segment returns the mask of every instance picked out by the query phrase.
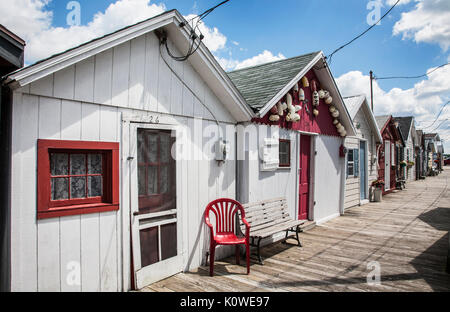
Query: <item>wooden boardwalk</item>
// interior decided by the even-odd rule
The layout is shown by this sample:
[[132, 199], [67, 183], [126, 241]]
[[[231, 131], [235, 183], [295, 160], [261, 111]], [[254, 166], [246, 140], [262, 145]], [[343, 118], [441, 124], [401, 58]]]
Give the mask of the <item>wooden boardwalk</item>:
[[[243, 292], [264, 291], [286, 292], [325, 291], [450, 291], [450, 275], [445, 272], [450, 226], [450, 192], [448, 186], [450, 175], [450, 170], [447, 166], [446, 171], [437, 177], [430, 177], [423, 181], [410, 182], [405, 190], [385, 196], [382, 203], [373, 203], [347, 210], [345, 216], [337, 218], [300, 235], [304, 248], [278, 243], [262, 248], [262, 255], [265, 259], [265, 265], [261, 266], [253, 261], [250, 276], [245, 275], [245, 266], [235, 266], [233, 257], [222, 261], [217, 261], [215, 268], [216, 276], [212, 278], [208, 276], [208, 268], [203, 267], [194, 272], [182, 273], [147, 287], [143, 291]], [[367, 276], [373, 269], [367, 266], [374, 261], [379, 262], [381, 277], [381, 285], [368, 285]]]

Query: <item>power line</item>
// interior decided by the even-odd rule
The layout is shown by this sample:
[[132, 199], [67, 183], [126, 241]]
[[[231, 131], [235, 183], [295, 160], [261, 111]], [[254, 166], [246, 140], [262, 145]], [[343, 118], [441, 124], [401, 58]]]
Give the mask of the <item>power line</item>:
[[431, 131], [429, 132], [434, 133], [436, 131], [444, 124], [448, 121], [450, 120], [450, 119], [445, 119], [447, 120], [444, 120], [441, 124]]
[[[163, 34], [160, 39], [161, 44], [164, 45], [169, 56], [176, 61], [180, 62], [184, 62], [191, 56], [196, 53], [200, 46], [204, 37], [199, 27], [201, 24], [203, 19], [213, 12], [214, 10], [232, 0], [226, 0], [198, 15], [191, 19], [188, 23], [190, 24], [194, 19], [198, 18], [194, 26], [193, 22], [191, 27], [190, 36], [191, 42], [187, 51], [184, 55], [178, 56], [173, 54], [170, 50], [167, 40], [167, 35]], [[187, 25], [185, 22], [181, 22], [178, 27], [184, 27]]]
[[382, 78], [375, 77], [375, 80], [381, 80], [400, 79], [415, 79], [425, 77], [438, 70], [448, 65], [450, 65], [450, 61], [449, 63], [443, 64], [428, 72], [422, 75], [414, 76], [402, 76], [384, 77], [380, 77]]
[[437, 117], [431, 125], [424, 128], [422, 129], [424, 130], [430, 128], [434, 125], [441, 115], [443, 111], [450, 102], [449, 100], [442, 108]]
[[380, 18], [377, 22], [370, 26], [370, 27], [350, 41], [338, 48], [334, 51], [327, 57], [329, 60], [329, 62], [327, 63], [331, 64], [333, 55], [344, 48], [352, 43], [364, 35], [368, 32], [374, 27], [379, 24], [379, 22], [385, 18], [397, 5], [400, 1], [401, 0], [397, 0], [397, 2]]

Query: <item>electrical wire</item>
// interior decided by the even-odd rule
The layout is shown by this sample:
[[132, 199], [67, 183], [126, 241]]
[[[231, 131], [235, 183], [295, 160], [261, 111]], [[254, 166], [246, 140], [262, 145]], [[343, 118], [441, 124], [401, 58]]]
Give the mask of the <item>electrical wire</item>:
[[450, 119], [446, 119], [440, 124], [438, 125], [440, 126], [438, 126], [434, 129], [429, 132], [434, 133], [436, 131], [444, 124], [448, 121], [450, 120]]
[[450, 102], [449, 100], [442, 108], [437, 117], [431, 125], [424, 128], [422, 129], [424, 130], [432, 127], [437, 122], [443, 111], [447, 106]]
[[[204, 36], [201, 32], [200, 27], [202, 20], [210, 14], [216, 9], [221, 6], [230, 1], [231, 0], [226, 0], [219, 3], [219, 4], [192, 18], [188, 23], [191, 27], [191, 32], [190, 36], [191, 42], [187, 51], [185, 55], [179, 56], [175, 55], [171, 52], [166, 39], [163, 43], [169, 56], [176, 61], [183, 62], [189, 59], [189, 57], [196, 53], [200, 46]], [[179, 26], [182, 27], [186, 26], [186, 22], [182, 22]], [[194, 25], [194, 19], [198, 19]], [[196, 42], [198, 38], [198, 44]]]
[[438, 70], [448, 65], [450, 65], [450, 61], [449, 63], [443, 64], [426, 73], [422, 75], [414, 76], [401, 76], [385, 77], [381, 77], [381, 78], [376, 77], [373, 79], [377, 80], [381, 80], [398, 79], [415, 79], [425, 77]]

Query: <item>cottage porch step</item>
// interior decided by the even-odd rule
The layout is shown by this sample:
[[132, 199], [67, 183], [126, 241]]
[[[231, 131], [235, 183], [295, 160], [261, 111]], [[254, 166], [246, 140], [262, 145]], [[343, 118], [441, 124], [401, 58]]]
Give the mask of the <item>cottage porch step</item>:
[[303, 233], [304, 232], [308, 231], [312, 229], [316, 226], [316, 222], [314, 221], [308, 221], [306, 222], [302, 225], [301, 224], [300, 229], [301, 229]]

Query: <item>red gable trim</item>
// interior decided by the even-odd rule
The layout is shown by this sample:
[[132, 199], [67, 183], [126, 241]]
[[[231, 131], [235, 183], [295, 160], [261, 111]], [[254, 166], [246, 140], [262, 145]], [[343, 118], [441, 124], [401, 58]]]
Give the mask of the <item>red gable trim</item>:
[[[251, 122], [273, 126], [277, 126], [281, 128], [320, 134], [341, 137], [333, 123], [334, 118], [331, 115], [329, 111], [329, 106], [321, 98], [320, 104], [317, 108], [320, 114], [316, 117], [313, 115], [312, 94], [313, 93], [311, 89], [312, 81], [316, 81], [318, 90], [321, 89], [319, 80], [312, 69], [305, 76], [307, 77], [310, 83], [310, 87], [306, 88], [302, 87], [301, 81], [299, 81], [299, 87], [303, 88], [308, 103], [302, 104], [302, 109], [299, 113], [301, 118], [299, 122], [288, 122], [285, 120], [286, 112], [278, 122], [271, 122], [269, 118], [271, 114], [270, 110], [263, 118], [253, 118]], [[290, 92], [293, 97], [293, 105], [300, 105], [299, 100], [298, 93], [291, 90]], [[282, 101], [286, 101], [286, 97], [285, 95]], [[341, 112], [342, 115], [345, 112]]]

